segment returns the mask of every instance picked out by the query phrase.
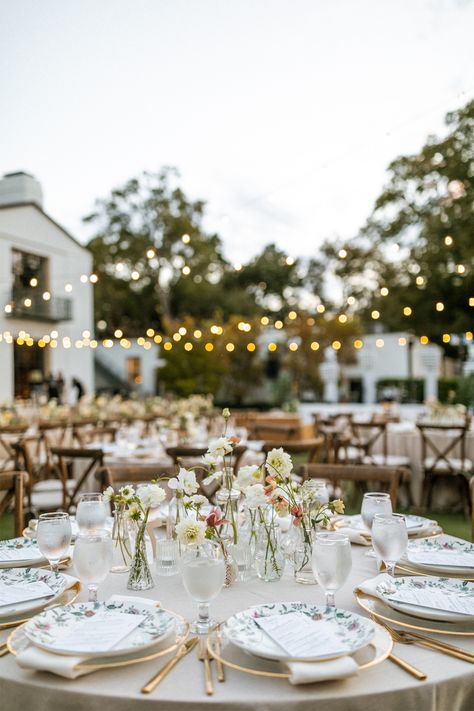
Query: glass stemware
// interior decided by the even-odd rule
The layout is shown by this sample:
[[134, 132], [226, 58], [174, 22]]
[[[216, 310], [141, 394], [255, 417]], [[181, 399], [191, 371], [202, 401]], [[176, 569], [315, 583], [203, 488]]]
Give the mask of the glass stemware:
[[86, 493], [81, 495], [76, 512], [76, 522], [81, 533], [93, 533], [94, 531], [103, 529], [107, 518], [107, 506], [102, 493]]
[[[384, 492], [368, 492], [364, 494], [361, 509], [361, 517], [364, 524], [369, 531], [371, 531], [374, 517], [376, 513], [387, 514], [392, 513], [392, 505], [390, 495]], [[374, 557], [375, 553], [373, 547], [372, 547], [364, 554], [369, 557]]]
[[209, 610], [209, 602], [219, 594], [225, 580], [225, 563], [222, 548], [216, 543], [212, 541], [205, 542], [187, 547], [181, 558], [181, 568], [184, 587], [188, 593], [198, 604], [198, 619], [192, 623], [191, 629], [194, 633], [207, 634], [215, 622], [210, 619]]
[[90, 534], [79, 534], [76, 538], [73, 559], [75, 569], [80, 579], [87, 583], [89, 592], [88, 602], [97, 602], [97, 592], [99, 584], [105, 580], [112, 566], [113, 558], [113, 549], [111, 537], [108, 531], [100, 530]]
[[70, 545], [72, 532], [70, 519], [68, 514], [64, 512], [55, 512], [51, 513], [44, 513], [40, 515], [38, 522], [36, 534], [38, 547], [41, 552], [47, 559], [53, 572], [58, 572], [58, 566], [61, 559], [67, 554]]
[[406, 551], [408, 543], [408, 537], [405, 517], [400, 514], [376, 514], [372, 526], [372, 541], [377, 557], [381, 559], [384, 563], [390, 576], [394, 577], [396, 564]]
[[344, 583], [348, 577], [352, 567], [351, 545], [348, 537], [341, 533], [329, 532], [320, 532], [315, 535], [312, 551], [312, 565], [314, 576], [325, 592], [327, 608], [335, 608], [335, 593]]

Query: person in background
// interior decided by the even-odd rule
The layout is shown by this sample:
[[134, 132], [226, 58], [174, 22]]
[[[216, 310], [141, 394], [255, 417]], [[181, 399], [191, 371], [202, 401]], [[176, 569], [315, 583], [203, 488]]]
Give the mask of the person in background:
[[74, 377], [72, 380], [72, 388], [76, 393], [76, 402], [79, 402], [84, 395], [85, 393], [85, 388], [84, 386], [78, 378]]
[[64, 401], [63, 397], [64, 395], [64, 389], [65, 383], [64, 378], [62, 374], [63, 373], [59, 371], [56, 380], [57, 384], [58, 396], [58, 401], [61, 405]]
[[53, 399], [58, 400], [59, 397], [58, 386], [57, 382], [52, 373], [50, 373], [46, 381], [47, 386], [48, 400], [52, 400]]

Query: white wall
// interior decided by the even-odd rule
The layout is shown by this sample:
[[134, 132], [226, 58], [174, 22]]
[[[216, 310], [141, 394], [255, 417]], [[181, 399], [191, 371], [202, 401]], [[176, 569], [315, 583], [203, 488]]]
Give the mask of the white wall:
[[[36, 340], [56, 329], [59, 334], [57, 349], [49, 349], [50, 367], [53, 372], [61, 371], [66, 380], [78, 376], [89, 392], [94, 388], [93, 353], [89, 348], [76, 349], [72, 347], [66, 350], [62, 347], [61, 338], [68, 335], [72, 342], [82, 337], [83, 330], [93, 331], [93, 286], [89, 283], [83, 285], [80, 281], [81, 274], [91, 274], [92, 256], [86, 249], [76, 243], [34, 206], [24, 205], [0, 209], [0, 333], [10, 331], [15, 337], [21, 329], [27, 332]], [[12, 247], [49, 258], [49, 285], [52, 296], [68, 298], [72, 301], [73, 320], [56, 323], [5, 317], [4, 306], [8, 303], [12, 280], [11, 259]], [[2, 341], [0, 345], [0, 396], [0, 402], [13, 396], [13, 348]], [[70, 293], [65, 293], [65, 283], [71, 283], [74, 290]]]
[[154, 394], [156, 387], [156, 376], [157, 362], [159, 354], [159, 346], [154, 343], [148, 351], [137, 344], [136, 340], [131, 340], [131, 346], [127, 349], [120, 346], [118, 342], [114, 342], [113, 348], [106, 348], [100, 344], [95, 351], [97, 359], [110, 368], [111, 371], [122, 380], [127, 382], [127, 358], [136, 357], [140, 359], [141, 373], [143, 379], [141, 385], [132, 386], [134, 391], [141, 394]]

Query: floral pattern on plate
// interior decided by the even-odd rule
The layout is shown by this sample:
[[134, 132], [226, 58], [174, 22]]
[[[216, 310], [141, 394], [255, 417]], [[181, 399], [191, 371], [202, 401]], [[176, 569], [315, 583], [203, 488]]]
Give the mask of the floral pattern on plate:
[[[4, 568], [23, 567], [41, 562], [46, 560], [39, 550], [36, 539], [30, 539], [22, 537], [10, 539], [0, 541], [0, 568]], [[25, 554], [21, 557], [13, 560], [2, 560], [2, 550], [7, 551], [18, 551]]]
[[[160, 608], [151, 608], [147, 605], [143, 605], [127, 602], [85, 602], [62, 607], [57, 607], [39, 614], [27, 622], [24, 627], [25, 633], [29, 640], [40, 647], [57, 653], [57, 649], [53, 646], [59, 632], [68, 628], [80, 622], [86, 618], [91, 618], [98, 614], [107, 612], [143, 615], [146, 619], [125, 638], [120, 641], [113, 650], [101, 653], [94, 652], [92, 656], [110, 656], [121, 655], [154, 645], [175, 628], [176, 620], [173, 614]], [[75, 654], [74, 649], [61, 651], [65, 654]]]
[[474, 584], [458, 579], [435, 577], [416, 577], [411, 576], [395, 578], [391, 582], [391, 590], [382, 585], [377, 586], [377, 592], [386, 604], [394, 609], [407, 614], [425, 619], [432, 619], [453, 622], [461, 621], [467, 624], [474, 624], [474, 618], [470, 619], [465, 615], [434, 608], [428, 608], [395, 601], [389, 599], [394, 589], [398, 591], [423, 590], [441, 591], [445, 593], [451, 593], [474, 598]]
[[38, 609], [54, 601], [66, 588], [67, 584], [67, 580], [64, 575], [36, 568], [13, 568], [0, 570], [0, 584], [7, 586], [10, 585], [26, 584], [41, 581], [48, 585], [55, 594], [47, 598], [42, 598], [4, 606], [0, 607], [0, 618], [7, 617], [21, 610], [23, 612]]
[[448, 559], [442, 563], [419, 561], [410, 560], [410, 554], [424, 554], [428, 557], [430, 553], [447, 552], [451, 552], [461, 554], [469, 554], [470, 559], [474, 559], [474, 544], [458, 539], [447, 539], [443, 537], [442, 538], [424, 539], [413, 541], [409, 541], [406, 556], [401, 563], [405, 560], [412, 566], [428, 572], [437, 572], [443, 575], [461, 575], [473, 569], [474, 565], [469, 564], [460, 568], [459, 564], [450, 564]]
[[[279, 646], [259, 628], [254, 620], [260, 617], [274, 615], [283, 615], [289, 612], [301, 612], [314, 620], [323, 620], [334, 625], [334, 634], [346, 649], [345, 653], [350, 654], [367, 645], [371, 640], [375, 631], [373, 623], [357, 614], [337, 608], [333, 609], [323, 606], [313, 605], [301, 602], [286, 602], [259, 605], [237, 613], [228, 619], [223, 628], [224, 634], [228, 640], [245, 651], [252, 654], [269, 659], [283, 660], [288, 658]], [[313, 659], [320, 660], [334, 658], [334, 654], [328, 655], [323, 652]]]

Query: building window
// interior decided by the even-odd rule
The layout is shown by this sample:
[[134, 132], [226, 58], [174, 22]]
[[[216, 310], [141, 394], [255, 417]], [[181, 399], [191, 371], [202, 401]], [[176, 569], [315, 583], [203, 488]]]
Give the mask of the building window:
[[141, 359], [138, 357], [128, 357], [127, 360], [127, 380], [130, 385], [139, 385], [142, 383], [141, 364]]
[[38, 289], [39, 292], [43, 292], [49, 288], [48, 259], [40, 256], [13, 249], [12, 252], [12, 281], [13, 291], [22, 293], [29, 290]]

